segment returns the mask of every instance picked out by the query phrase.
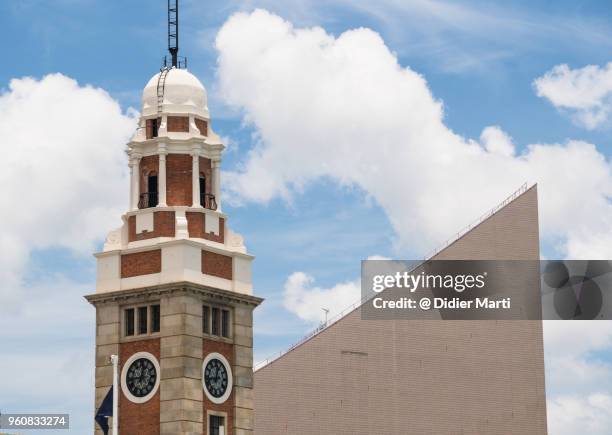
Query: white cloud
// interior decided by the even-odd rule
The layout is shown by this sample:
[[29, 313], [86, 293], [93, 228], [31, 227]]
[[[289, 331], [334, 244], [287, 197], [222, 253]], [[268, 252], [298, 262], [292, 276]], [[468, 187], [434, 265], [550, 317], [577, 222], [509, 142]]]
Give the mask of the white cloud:
[[612, 391], [612, 364], [609, 358], [598, 357], [597, 353], [612, 350], [612, 321], [544, 321], [544, 335], [547, 391], [551, 397], [564, 397], [568, 395], [583, 395], [596, 391]]
[[612, 395], [601, 393], [584, 396], [564, 396], [549, 400], [547, 409], [550, 435], [574, 435], [578, 434], [601, 435], [608, 435], [612, 426]]
[[512, 157], [515, 153], [515, 148], [511, 137], [498, 126], [489, 126], [484, 129], [480, 137], [480, 141], [485, 149], [492, 154], [498, 154], [507, 157]]
[[60, 74], [52, 74], [41, 79], [25, 78], [12, 80], [7, 90], [0, 95], [0, 150], [3, 156], [0, 160], [0, 183], [2, 190], [3, 225], [0, 229], [0, 299], [5, 302], [17, 300], [30, 252], [51, 247], [63, 247], [89, 255], [108, 230], [119, 223], [118, 219], [127, 202], [127, 170], [123, 150], [126, 142], [135, 127], [134, 116], [123, 114], [119, 105], [105, 91], [88, 86], [80, 86], [73, 80]]
[[68, 249], [79, 258], [85, 254], [88, 258], [109, 229], [120, 224], [119, 217], [127, 205], [127, 168], [124, 147], [135, 127], [134, 115], [122, 113], [120, 106], [103, 90], [81, 85], [59, 73], [39, 79], [29, 78], [14, 79], [0, 95], [0, 152], [0, 184], [2, 188], [2, 225], [0, 229], [0, 340], [5, 350], [10, 348], [0, 362], [0, 371], [7, 373], [28, 372], [27, 376], [2, 378], [3, 407], [28, 406], [27, 412], [71, 412], [71, 430], [81, 433], [91, 428], [91, 419], [87, 417], [93, 403], [93, 329], [89, 328], [95, 317], [94, 311], [81, 296], [93, 291], [90, 283], [77, 283], [59, 274], [43, 269], [43, 277], [33, 273], [30, 253], [46, 249]]
[[360, 280], [341, 283], [337, 284], [330, 288], [324, 288], [313, 286], [315, 279], [311, 276], [302, 272], [295, 272], [289, 276], [285, 284], [284, 295], [284, 307], [295, 314], [302, 319], [312, 323], [318, 323], [325, 320], [324, 308], [330, 310], [330, 317], [339, 314], [342, 310], [347, 308], [358, 301], [360, 297]]
[[[295, 272], [288, 277], [284, 287], [284, 307], [302, 319], [312, 323], [319, 323], [325, 321], [325, 309], [329, 310], [328, 319], [344, 315], [350, 310], [357, 307], [362, 297], [360, 279], [339, 283], [327, 288], [314, 286], [315, 278], [303, 272]], [[367, 257], [367, 260], [389, 260], [389, 258], [377, 255]], [[395, 272], [398, 266], [388, 266], [389, 273]]]
[[566, 64], [558, 65], [533, 82], [538, 96], [546, 98], [558, 109], [569, 112], [576, 123], [588, 129], [594, 129], [608, 123], [612, 112], [612, 62], [603, 67], [592, 65], [577, 69], [572, 69]]
[[[527, 7], [522, 7], [512, 2], [478, 2], [462, 0], [379, 0], [370, 2], [350, 0], [327, 0], [323, 3], [304, 0], [231, 0], [226, 10], [251, 10], [257, 7], [268, 10], [287, 18], [301, 26], [318, 25], [324, 24], [336, 29], [342, 22], [338, 17], [351, 17], [358, 21], [371, 23], [384, 34], [389, 44], [403, 56], [416, 59], [436, 70], [451, 73], [489, 75], [499, 73], [502, 61], [529, 53], [539, 55], [543, 50], [550, 51], [551, 40], [566, 50], [595, 50], [610, 45], [610, 29], [596, 17], [571, 14], [551, 14], [550, 10], [542, 11]], [[206, 47], [210, 46], [211, 37], [206, 37]], [[206, 11], [209, 21], [211, 11]]]
[[[225, 23], [217, 38], [220, 90], [227, 101], [243, 112], [245, 121], [255, 127], [259, 141], [238, 170], [226, 174], [225, 185], [233, 200], [267, 202], [276, 197], [289, 199], [314, 181], [325, 177], [343, 185], [357, 186], [376, 200], [390, 219], [403, 251], [420, 255], [496, 204], [525, 181], [539, 183], [540, 225], [542, 240], [560, 247], [556, 254], [576, 258], [609, 258], [612, 254], [612, 164], [593, 144], [575, 140], [554, 144], [531, 144], [519, 153], [509, 134], [497, 126], [485, 127], [479, 140], [461, 137], [445, 126], [443, 104], [433, 96], [424, 78], [409, 68], [402, 67], [378, 34], [366, 29], [351, 30], [335, 37], [318, 28], [297, 28], [279, 17], [261, 10], [248, 14], [237, 14]], [[549, 417], [551, 434], [604, 433], [611, 426], [604, 406], [608, 396], [597, 395], [598, 388], [610, 386], [601, 380], [610, 376], [610, 364], [594, 359], [594, 352], [611, 348], [611, 338], [603, 322], [593, 322], [581, 329], [575, 322], [546, 326], [547, 383], [551, 392]], [[340, 310], [359, 300], [359, 280], [349, 281], [326, 287], [317, 287], [312, 276], [297, 271], [285, 283], [284, 304], [287, 309], [313, 324], [323, 319], [322, 307]]]
[[544, 328], [546, 351], [549, 356], [561, 356], [566, 355], [569, 349], [575, 352], [583, 354], [607, 347], [612, 347], [612, 321], [573, 321], [569, 322], [561, 321], [544, 321]]
[[70, 434], [91, 432], [94, 383], [94, 358], [95, 310], [82, 296], [92, 292], [91, 283], [78, 283], [58, 273], [48, 273], [35, 282], [30, 282], [18, 291], [21, 303], [10, 306], [0, 303], [0, 343], [4, 350], [0, 363], [0, 373], [23, 373], [23, 376], [3, 376], [0, 380], [0, 406], [4, 411], [25, 412], [54, 412], [70, 414]]
[[[357, 186], [373, 197], [385, 211], [399, 237], [401, 246], [418, 255], [434, 247], [505, 197], [526, 181], [539, 183], [541, 228], [544, 241], [561, 242], [559, 254], [574, 257], [609, 257], [612, 253], [612, 165], [593, 145], [579, 140], [559, 144], [532, 144], [517, 156], [511, 138], [498, 127], [485, 127], [479, 142], [457, 135], [444, 124], [443, 104], [433, 96], [424, 78], [410, 68], [402, 67], [377, 33], [367, 29], [352, 30], [335, 37], [318, 28], [294, 28], [291, 23], [265, 11], [258, 10], [249, 14], [239, 13], [229, 19], [220, 31], [217, 40], [220, 90], [227, 101], [243, 111], [245, 120], [256, 128], [259, 141], [239, 170], [225, 174], [225, 185], [233, 199], [266, 202], [275, 197], [290, 198], [314, 180], [327, 177], [340, 184]], [[592, 238], [601, 241], [590, 249], [585, 248]]]

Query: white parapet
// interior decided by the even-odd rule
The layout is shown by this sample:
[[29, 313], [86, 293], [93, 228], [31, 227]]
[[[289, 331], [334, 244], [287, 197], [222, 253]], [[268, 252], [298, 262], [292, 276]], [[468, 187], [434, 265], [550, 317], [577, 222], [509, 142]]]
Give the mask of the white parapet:
[[[97, 274], [96, 293], [104, 293], [145, 287], [176, 282], [190, 282], [224, 290], [248, 295], [252, 295], [252, 256], [244, 253], [223, 249], [186, 239], [163, 242], [150, 246], [102, 252], [95, 255], [97, 259]], [[122, 277], [121, 264], [121, 256], [141, 253], [161, 249], [161, 272], [127, 277]], [[202, 268], [202, 251], [223, 255], [232, 258], [232, 279], [227, 279], [203, 273]]]
[[135, 215], [136, 223], [136, 233], [140, 234], [146, 231], [151, 233], [154, 229], [154, 209], [147, 209], [142, 212]]
[[207, 234], [211, 234], [211, 233], [217, 236], [219, 236], [220, 232], [220, 221], [219, 216], [218, 214], [214, 214], [210, 213], [212, 214], [207, 214], [205, 220], [205, 233]]

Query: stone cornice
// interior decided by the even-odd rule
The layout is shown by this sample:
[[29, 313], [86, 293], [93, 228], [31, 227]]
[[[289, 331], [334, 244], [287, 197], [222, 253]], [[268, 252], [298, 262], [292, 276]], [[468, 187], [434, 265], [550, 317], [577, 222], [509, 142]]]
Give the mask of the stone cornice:
[[194, 212], [206, 214], [216, 215], [227, 220], [228, 218], [227, 214], [214, 210], [208, 209], [203, 207], [181, 206], [167, 206], [163, 207], [157, 206], [153, 207], [128, 211], [122, 216], [127, 219], [128, 217], [140, 214], [145, 214], [153, 212], [171, 211], [175, 211]]
[[[135, 140], [130, 141], [127, 145], [128, 151], [136, 148], [140, 148], [145, 146], [157, 144], [161, 142], [169, 146], [168, 152], [171, 152], [170, 149], [173, 145], [180, 146], [189, 145], [185, 153], [189, 153], [187, 150], [191, 150], [192, 145], [205, 145], [204, 150], [209, 149], [212, 151], [216, 151], [220, 153], [225, 147], [222, 143], [213, 143], [209, 142], [210, 138], [202, 136], [180, 137], [173, 138], [169, 136], [159, 136], [154, 138], [141, 141]], [[178, 134], [187, 135], [187, 133], [176, 133]]]
[[97, 293], [85, 296], [85, 299], [94, 306], [105, 303], [111, 302], [128, 303], [133, 299], [155, 297], [172, 294], [178, 295], [185, 294], [193, 294], [201, 296], [206, 296], [220, 303], [239, 304], [244, 304], [251, 305], [256, 307], [264, 301], [263, 298], [205, 286], [188, 282], [179, 282], [173, 283], [111, 292]]
[[154, 239], [148, 239], [154, 242], [153, 243], [134, 247], [99, 252], [92, 255], [97, 258], [119, 254], [126, 254], [149, 251], [155, 249], [160, 249], [163, 247], [175, 245], [185, 244], [197, 247], [204, 250], [234, 257], [239, 257], [251, 260], [255, 258], [253, 255], [229, 249], [224, 245], [220, 244], [214, 245], [205, 239], [198, 239], [199, 241], [192, 239], [182, 239], [168, 238], [168, 240], [156, 241], [159, 239], [166, 239], [161, 237]]

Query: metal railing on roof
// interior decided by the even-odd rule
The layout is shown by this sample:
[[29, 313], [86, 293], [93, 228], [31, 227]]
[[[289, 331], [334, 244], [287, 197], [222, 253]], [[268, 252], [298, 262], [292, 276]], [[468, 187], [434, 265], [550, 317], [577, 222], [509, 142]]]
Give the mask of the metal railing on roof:
[[[371, 294], [360, 298], [360, 300], [352, 304], [333, 316], [325, 322], [322, 322], [319, 326], [286, 349], [282, 350], [259, 362], [254, 365], [254, 372], [261, 369], [280, 358], [289, 352], [295, 349], [316, 336], [329, 327], [367, 302], [374, 294]], [[492, 216], [515, 199], [517, 198], [528, 190], [528, 183], [526, 182], [518, 189], [497, 205], [474, 221], [456, 233], [454, 237], [449, 239], [440, 247], [432, 251], [428, 256], [424, 257], [423, 261], [427, 261], [447, 247], [459, 239], [485, 220]]]
[[[181, 56], [177, 56], [177, 66], [175, 66], [179, 69], [187, 69], [188, 65], [188, 61], [186, 57]], [[162, 69], [166, 68], [171, 69], [173, 65], [172, 62], [172, 57], [170, 56], [164, 56], [162, 59]]]
[[522, 186], [497, 205], [482, 215], [477, 219], [456, 233], [452, 237], [448, 239], [441, 245], [423, 257], [424, 260], [428, 260], [432, 258], [450, 245], [458, 240], [485, 220], [492, 216], [522, 194], [528, 190], [528, 184], [526, 181]]
[[303, 337], [298, 341], [294, 343], [288, 348], [274, 354], [264, 360], [259, 362], [254, 365], [254, 372], [264, 367], [278, 359], [316, 336], [324, 330], [328, 328], [335, 323], [358, 308], [370, 299], [373, 295], [369, 295], [362, 298], [358, 301], [352, 304], [330, 318], [326, 322], [322, 322], [318, 327]]

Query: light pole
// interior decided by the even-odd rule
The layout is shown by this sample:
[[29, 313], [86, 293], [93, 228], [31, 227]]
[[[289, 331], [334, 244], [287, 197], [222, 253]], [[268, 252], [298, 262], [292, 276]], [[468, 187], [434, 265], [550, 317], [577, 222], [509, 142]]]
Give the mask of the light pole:
[[119, 417], [118, 405], [119, 395], [118, 369], [119, 359], [118, 355], [111, 355], [111, 360], [113, 367], [113, 404], [112, 427], [112, 435], [119, 435], [118, 429]]

